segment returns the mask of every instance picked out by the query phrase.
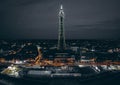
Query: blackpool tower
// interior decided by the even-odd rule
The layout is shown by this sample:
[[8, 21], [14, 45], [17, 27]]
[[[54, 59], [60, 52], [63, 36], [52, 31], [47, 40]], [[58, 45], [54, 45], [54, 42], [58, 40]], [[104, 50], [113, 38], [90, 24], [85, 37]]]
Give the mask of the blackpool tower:
[[65, 38], [64, 25], [64, 15], [63, 6], [61, 4], [59, 14], [59, 27], [58, 40], [58, 49], [61, 50], [65, 50], [66, 46], [65, 42]]

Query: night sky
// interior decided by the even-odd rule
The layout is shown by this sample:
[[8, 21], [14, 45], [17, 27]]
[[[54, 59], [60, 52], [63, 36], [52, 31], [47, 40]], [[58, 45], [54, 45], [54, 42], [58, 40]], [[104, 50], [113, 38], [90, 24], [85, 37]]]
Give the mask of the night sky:
[[66, 39], [120, 39], [120, 0], [0, 0], [0, 39], [57, 39], [58, 37], [58, 16], [60, 4], [63, 4], [63, 6], [65, 14], [65, 31]]

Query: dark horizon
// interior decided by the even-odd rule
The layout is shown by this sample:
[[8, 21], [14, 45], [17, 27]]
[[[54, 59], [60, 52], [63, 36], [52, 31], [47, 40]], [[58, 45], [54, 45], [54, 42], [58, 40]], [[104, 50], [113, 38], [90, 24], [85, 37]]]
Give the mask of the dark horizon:
[[11, 0], [13, 1], [5, 0], [1, 0], [0, 3], [0, 39], [14, 39], [12, 40], [21, 39], [58, 39], [58, 16], [60, 5], [63, 4], [64, 11], [65, 13], [65, 35], [66, 39], [120, 39], [120, 4], [119, 6], [120, 2], [119, 0]]

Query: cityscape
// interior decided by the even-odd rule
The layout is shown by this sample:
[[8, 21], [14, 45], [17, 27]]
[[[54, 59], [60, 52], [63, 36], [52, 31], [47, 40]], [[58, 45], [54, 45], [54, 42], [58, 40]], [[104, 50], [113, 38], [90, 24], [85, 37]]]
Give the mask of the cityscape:
[[34, 85], [32, 84], [41, 85], [93, 85], [108, 85], [119, 84], [120, 76], [120, 39], [115, 39], [117, 38], [111, 39], [83, 39], [73, 39], [69, 39], [66, 37], [68, 33], [66, 31], [66, 20], [65, 20], [67, 16], [64, 10], [65, 9], [63, 4], [61, 3], [58, 7], [58, 18], [57, 39], [23, 39], [0, 39], [0, 85]]

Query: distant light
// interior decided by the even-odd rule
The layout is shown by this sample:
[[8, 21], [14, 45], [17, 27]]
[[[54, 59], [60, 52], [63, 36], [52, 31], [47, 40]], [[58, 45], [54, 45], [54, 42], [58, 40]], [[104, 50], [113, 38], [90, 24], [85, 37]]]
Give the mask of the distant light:
[[96, 50], [92, 49], [91, 52], [92, 50], [92, 52]]

